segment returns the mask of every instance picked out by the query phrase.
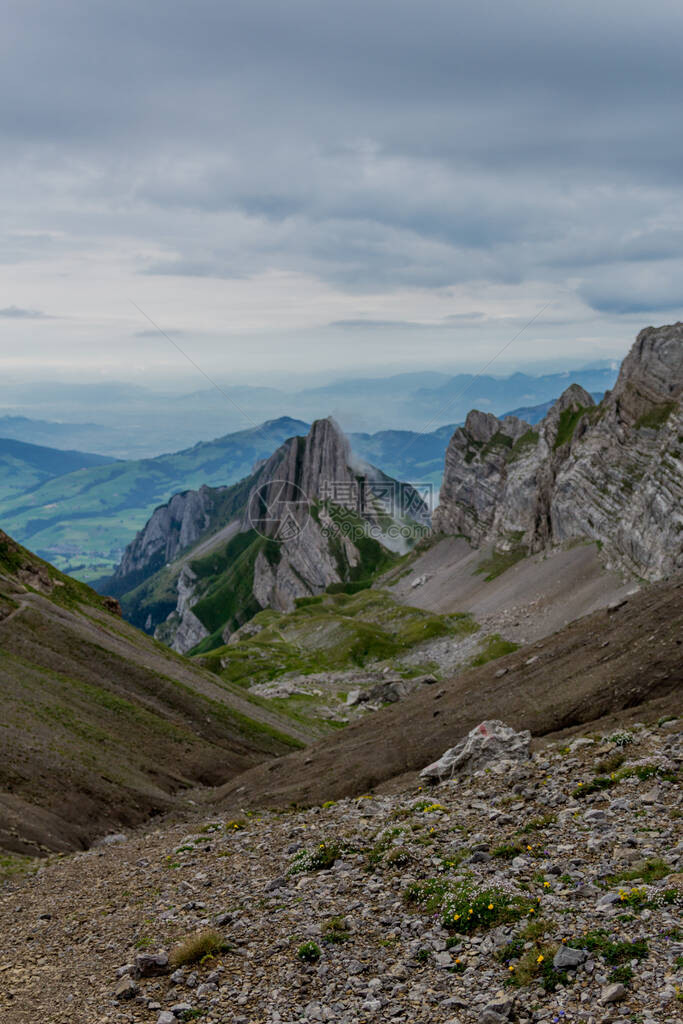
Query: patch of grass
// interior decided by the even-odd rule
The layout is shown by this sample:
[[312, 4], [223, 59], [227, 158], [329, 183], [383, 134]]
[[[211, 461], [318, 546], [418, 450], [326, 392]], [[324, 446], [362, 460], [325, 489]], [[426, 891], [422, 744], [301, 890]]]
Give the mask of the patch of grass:
[[481, 666], [515, 651], [519, 648], [518, 644], [504, 639], [498, 634], [493, 634], [485, 638], [479, 654], [471, 659], [470, 664], [473, 667]]
[[678, 782], [678, 775], [676, 771], [663, 768], [662, 766], [653, 764], [644, 764], [642, 765], [636, 765], [625, 768], [618, 772], [616, 777], [619, 781], [625, 778], [636, 777], [641, 781], [646, 781], [652, 778], [657, 778], [675, 783]]
[[367, 862], [368, 866], [373, 867], [381, 863], [385, 856], [392, 847], [396, 838], [403, 833], [403, 828], [396, 827], [384, 831], [377, 839], [367, 856]]
[[579, 799], [585, 798], [593, 793], [603, 791], [612, 788], [616, 783], [616, 779], [606, 776], [599, 776], [594, 778], [587, 783], [579, 783], [573, 791], [572, 796]]
[[557, 819], [557, 815], [553, 813], [546, 813], [546, 814], [530, 819], [522, 828], [518, 830], [518, 834], [527, 834], [532, 832], [541, 830], [556, 822]]
[[495, 579], [517, 563], [526, 557], [527, 553], [526, 549], [520, 545], [512, 545], [508, 550], [504, 551], [494, 550], [490, 556], [482, 560], [474, 571], [474, 574], [484, 575], [485, 581], [489, 582]]
[[441, 864], [444, 871], [452, 871], [458, 868], [463, 861], [469, 856], [470, 852], [468, 848], [464, 847], [451, 853], [447, 853], [440, 858]]
[[525, 852], [525, 847], [518, 841], [502, 843], [491, 851], [493, 857], [502, 859], [511, 860], [515, 857], [520, 855]]
[[342, 944], [351, 940], [351, 934], [348, 928], [345, 918], [341, 916], [334, 916], [324, 923], [322, 931], [322, 942], [330, 944]]
[[8, 854], [0, 853], [0, 882], [8, 881], [11, 878], [34, 873], [38, 870], [41, 862], [36, 858], [24, 856], [17, 854]]
[[658, 430], [665, 424], [676, 407], [676, 402], [670, 401], [654, 405], [650, 410], [639, 417], [635, 424], [636, 429], [641, 429], [645, 428], [649, 429]]
[[539, 436], [538, 432], [531, 429], [520, 436], [513, 445], [511, 451], [511, 459], [521, 458], [525, 453], [538, 444]]
[[558, 948], [557, 944], [548, 943], [534, 945], [523, 953], [517, 963], [510, 965], [512, 969], [509, 974], [508, 983], [515, 987], [525, 987], [534, 983], [538, 984], [547, 992], [553, 992], [559, 984], [566, 984], [568, 980], [567, 972], [556, 970], [553, 965], [553, 959]]
[[243, 830], [247, 827], [247, 822], [243, 819], [234, 819], [226, 822], [224, 827], [226, 832], [231, 833]]
[[236, 643], [221, 647], [202, 658], [201, 663], [229, 682], [248, 687], [258, 683], [272, 681], [287, 673], [306, 674], [340, 671], [374, 662], [400, 659], [419, 645], [436, 638], [465, 636], [477, 631], [478, 626], [468, 614], [441, 615], [397, 603], [387, 591], [365, 589], [355, 594], [327, 593], [314, 603], [302, 603], [292, 613], [278, 613], [271, 610], [259, 612], [250, 622], [259, 632]]
[[602, 957], [609, 966], [616, 966], [625, 964], [635, 959], [640, 960], [645, 959], [649, 953], [649, 947], [646, 939], [639, 939], [633, 942], [622, 940], [613, 941], [604, 929], [598, 929], [569, 941], [568, 945], [574, 948], [585, 949]]
[[175, 968], [185, 965], [197, 963], [207, 958], [215, 957], [219, 953], [227, 951], [230, 947], [225, 942], [220, 932], [212, 928], [207, 928], [186, 937], [173, 947], [169, 959], [170, 964]]
[[614, 874], [607, 878], [608, 884], [613, 885], [623, 881], [641, 880], [646, 884], [651, 884], [670, 875], [673, 869], [662, 859], [658, 857], [653, 857], [634, 865], [633, 867]]
[[304, 963], [315, 963], [321, 958], [322, 954], [320, 947], [313, 941], [309, 941], [302, 944], [297, 951], [297, 958]]
[[578, 424], [583, 415], [587, 411], [587, 407], [580, 406], [574, 410], [570, 408], [565, 409], [560, 415], [556, 438], [553, 446], [555, 451], [556, 450], [571, 440]]
[[626, 755], [620, 752], [615, 752], [598, 761], [596, 765], [597, 772], [601, 775], [608, 775], [617, 771], [622, 765], [626, 759]]

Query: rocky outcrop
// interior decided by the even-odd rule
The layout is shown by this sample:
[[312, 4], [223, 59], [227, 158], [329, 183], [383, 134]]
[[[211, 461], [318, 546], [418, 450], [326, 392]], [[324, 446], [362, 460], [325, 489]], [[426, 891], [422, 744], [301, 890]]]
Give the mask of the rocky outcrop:
[[431, 783], [436, 783], [451, 779], [456, 775], [465, 773], [469, 774], [483, 769], [494, 770], [499, 774], [517, 763], [529, 760], [531, 735], [529, 730], [518, 731], [498, 720], [488, 720], [481, 723], [471, 731], [453, 747], [445, 751], [441, 758], [421, 770], [420, 777]]
[[168, 619], [157, 627], [154, 633], [156, 639], [166, 643], [174, 649], [181, 653], [190, 650], [202, 641], [210, 633], [192, 611], [191, 606], [195, 597], [195, 592], [197, 577], [187, 563], [182, 568], [176, 582], [177, 600], [176, 610], [172, 612]]
[[623, 364], [616, 386], [597, 407], [589, 394], [577, 385], [570, 386], [535, 429], [511, 416], [501, 421], [487, 413], [471, 412], [464, 427], [456, 431], [449, 445], [440, 505], [434, 516], [434, 528], [440, 532], [465, 535], [475, 547], [491, 541], [501, 550], [517, 547], [529, 553], [576, 539], [599, 541], [609, 566], [654, 581], [683, 568], [683, 425], [681, 399], [683, 388], [683, 324], [642, 330]]
[[189, 490], [175, 495], [165, 504], [156, 509], [145, 526], [126, 549], [110, 583], [111, 589], [116, 593], [123, 593], [176, 557], [179, 553], [192, 545], [210, 526], [216, 505], [216, 496], [222, 490], [203, 486], [198, 491]]
[[384, 547], [398, 549], [429, 524], [429, 510], [414, 489], [387, 476], [378, 469], [354, 459], [345, 436], [332, 419], [315, 421], [306, 437], [290, 438], [244, 482], [229, 489], [203, 489], [178, 495], [155, 513], [128, 550], [114, 578], [113, 593], [122, 594], [122, 604], [128, 617], [183, 654], [215, 632], [225, 642], [260, 608], [292, 611], [297, 598], [320, 594], [331, 584], [352, 581], [363, 571], [363, 557]]

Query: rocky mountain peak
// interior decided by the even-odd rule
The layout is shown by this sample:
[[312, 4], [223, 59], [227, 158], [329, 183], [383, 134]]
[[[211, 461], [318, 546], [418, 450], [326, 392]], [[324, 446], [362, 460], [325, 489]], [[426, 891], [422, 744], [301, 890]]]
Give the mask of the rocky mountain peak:
[[507, 416], [501, 419], [492, 414], [475, 409], [469, 412], [464, 427], [465, 432], [474, 443], [488, 444], [496, 434], [503, 434], [508, 437], [515, 439], [529, 429], [530, 425], [514, 416]]
[[577, 384], [570, 385], [534, 430], [522, 421], [512, 424], [474, 410], [449, 442], [440, 505], [433, 517], [438, 531], [465, 535], [475, 547], [489, 542], [505, 550], [515, 545], [521, 553], [541, 550], [548, 546], [581, 539], [598, 541], [609, 565], [646, 579], [661, 579], [683, 567], [683, 468], [680, 438], [683, 434], [683, 323], [642, 330], [623, 363], [616, 386], [597, 407], [589, 393]]
[[263, 535], [281, 538], [303, 529], [310, 510], [310, 502], [322, 496], [328, 490], [343, 496], [349, 495], [356, 478], [350, 467], [352, 459], [348, 442], [339, 425], [331, 418], [314, 421], [306, 438], [294, 437], [287, 441], [263, 464], [251, 489], [242, 521], [242, 529], [254, 528]]
[[[562, 446], [569, 445], [581, 436], [588, 424], [589, 420], [578, 421], [586, 411], [595, 407], [595, 402], [590, 394], [580, 385], [572, 383], [562, 394], [548, 412], [537, 428], [539, 433], [546, 441], [549, 451], [555, 451]], [[577, 419], [575, 427], [571, 432], [565, 430], [564, 425]], [[568, 453], [564, 450], [554, 457], [556, 462]], [[569, 436], [565, 437], [568, 432]]]
[[375, 467], [354, 458], [344, 433], [332, 418], [315, 421], [306, 436], [290, 437], [248, 478], [231, 488], [205, 489], [176, 496], [157, 511], [126, 551], [114, 582], [128, 618], [183, 653], [212, 636], [227, 641], [235, 630], [263, 607], [291, 612], [297, 598], [321, 594], [332, 584], [355, 583], [365, 571], [364, 559], [377, 566], [394, 549], [406, 547], [405, 532], [411, 537], [415, 524], [428, 525], [429, 510], [414, 488], [390, 478]]
[[654, 407], [663, 403], [680, 401], [683, 390], [683, 323], [679, 322], [673, 325], [646, 328], [639, 333], [635, 343], [623, 362], [618, 379], [610, 398], [609, 404], [621, 421], [631, 425]]

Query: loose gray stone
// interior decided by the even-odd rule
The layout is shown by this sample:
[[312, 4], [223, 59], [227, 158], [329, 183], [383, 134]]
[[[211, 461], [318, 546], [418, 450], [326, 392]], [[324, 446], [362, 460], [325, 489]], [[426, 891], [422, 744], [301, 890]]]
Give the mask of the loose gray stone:
[[167, 953], [159, 953], [155, 954], [145, 953], [140, 953], [135, 958], [133, 974], [134, 978], [150, 977], [162, 975], [168, 972], [169, 959]]
[[620, 983], [604, 986], [601, 995], [600, 1002], [604, 1005], [621, 1001], [626, 997], [627, 991], [624, 985]]
[[138, 987], [130, 976], [131, 975], [124, 975], [118, 982], [114, 990], [114, 998], [121, 1000], [128, 1000], [133, 998], [138, 992]]
[[561, 945], [553, 959], [553, 965], [557, 970], [568, 969], [574, 969], [584, 962], [587, 958], [587, 954], [585, 950], [577, 949], [567, 946]]

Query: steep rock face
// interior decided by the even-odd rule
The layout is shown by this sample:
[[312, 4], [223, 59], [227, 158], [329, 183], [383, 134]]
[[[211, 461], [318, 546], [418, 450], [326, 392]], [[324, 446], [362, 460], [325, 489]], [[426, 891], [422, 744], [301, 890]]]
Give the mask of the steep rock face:
[[441, 502], [433, 518], [437, 531], [463, 534], [476, 546], [492, 541], [502, 550], [516, 545], [530, 552], [577, 538], [600, 541], [609, 565], [651, 580], [663, 578], [683, 567], [683, 474], [682, 459], [683, 324], [642, 330], [623, 364], [616, 386], [597, 407], [588, 393], [576, 385], [569, 387], [535, 430], [520, 421], [498, 420], [488, 414], [472, 413], [449, 443]]
[[206, 628], [192, 611], [191, 606], [194, 600], [197, 577], [188, 565], [183, 565], [176, 583], [177, 599], [176, 610], [170, 615], [166, 621], [157, 627], [154, 634], [155, 638], [167, 643], [180, 653], [190, 650], [210, 634]]
[[332, 419], [316, 421], [307, 436], [290, 438], [244, 482], [222, 492], [207, 488], [182, 495], [184, 517], [174, 506], [175, 499], [157, 511], [128, 551], [114, 578], [132, 585], [121, 597], [126, 615], [183, 654], [206, 638], [215, 634], [225, 640], [259, 609], [268, 607], [291, 612], [297, 598], [320, 594], [331, 584], [355, 580], [365, 557], [377, 561], [384, 547], [399, 548], [416, 526], [427, 527], [430, 512], [414, 488], [391, 479], [373, 466], [353, 460], [346, 438]]
[[217, 489], [202, 486], [198, 491], [191, 490], [174, 495], [169, 502], [155, 510], [145, 527], [126, 549], [113, 577], [114, 584], [124, 581], [132, 588], [138, 578], [155, 571], [174, 559], [178, 553], [193, 544], [210, 525]]
[[558, 542], [579, 535], [602, 541], [611, 563], [648, 580], [659, 580], [683, 568], [683, 323], [671, 326], [641, 331], [622, 368], [613, 392], [607, 395], [600, 407], [601, 416], [573, 449], [557, 480], [551, 505], [552, 535]]
[[493, 415], [474, 410], [468, 414], [464, 427], [456, 429], [446, 452], [445, 472], [440, 497], [440, 504], [434, 515], [434, 528], [439, 532], [466, 535], [476, 546], [484, 540], [493, 527], [494, 517], [505, 487], [507, 456], [515, 442], [531, 430], [530, 425], [512, 416], [500, 420]]

